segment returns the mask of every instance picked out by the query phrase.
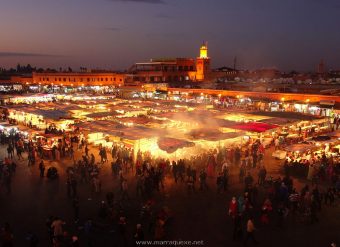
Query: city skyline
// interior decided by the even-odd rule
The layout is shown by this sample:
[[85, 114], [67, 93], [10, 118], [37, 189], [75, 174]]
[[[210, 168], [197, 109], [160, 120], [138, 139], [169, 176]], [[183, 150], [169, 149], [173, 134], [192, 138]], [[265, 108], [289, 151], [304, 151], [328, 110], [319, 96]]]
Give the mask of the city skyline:
[[185, 0], [104, 0], [98, 1], [88, 0], [58, 1], [26, 0], [4, 0], [1, 7], [0, 26], [3, 30], [7, 30], [0, 41], [0, 67], [14, 67], [17, 63], [33, 65], [46, 68], [72, 67], [76, 69], [82, 67], [121, 70], [128, 69], [133, 63], [161, 57], [197, 57], [200, 44], [205, 40], [209, 42], [209, 54], [212, 59], [212, 67], [231, 66], [236, 56], [239, 69], [253, 69], [275, 67], [283, 71], [295, 70], [302, 71], [313, 71], [322, 58], [328, 69], [340, 69], [340, 49], [338, 45], [340, 37], [337, 25], [339, 19], [340, 5], [337, 1], [301, 0], [297, 1], [289, 0], [285, 2], [261, 0], [254, 3], [248, 0], [242, 1], [231, 0], [227, 1]]

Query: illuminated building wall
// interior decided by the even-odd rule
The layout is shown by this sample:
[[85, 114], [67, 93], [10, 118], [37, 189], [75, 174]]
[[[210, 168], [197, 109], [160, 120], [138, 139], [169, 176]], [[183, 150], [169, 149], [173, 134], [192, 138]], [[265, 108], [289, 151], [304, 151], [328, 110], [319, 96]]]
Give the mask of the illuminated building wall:
[[53, 85], [68, 86], [115, 86], [124, 85], [125, 79], [125, 74], [109, 73], [73, 73], [75, 72], [65, 73], [67, 72], [60, 73], [33, 73], [33, 78], [32, 82], [35, 84], [50, 85], [55, 84]]
[[259, 95], [259, 92], [245, 91], [232, 91], [226, 90], [204, 89], [195, 89], [173, 88], [168, 88], [168, 92], [172, 94], [181, 94], [185, 95], [190, 94], [218, 96], [238, 98], [242, 98], [247, 97], [254, 99], [261, 100], [268, 100], [266, 99], [277, 101], [285, 102], [294, 101], [298, 101], [308, 103], [317, 103], [322, 101], [326, 104], [332, 105], [336, 104], [340, 104], [340, 97], [338, 96], [325, 95], [311, 94], [306, 94], [284, 93], [262, 92]]

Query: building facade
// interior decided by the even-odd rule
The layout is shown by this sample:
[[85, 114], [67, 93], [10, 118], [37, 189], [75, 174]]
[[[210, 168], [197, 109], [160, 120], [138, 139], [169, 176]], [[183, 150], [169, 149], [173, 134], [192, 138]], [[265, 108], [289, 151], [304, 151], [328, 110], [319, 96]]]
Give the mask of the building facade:
[[207, 44], [204, 43], [200, 49], [200, 55], [197, 59], [187, 58], [161, 59], [152, 59], [148, 62], [137, 63], [132, 66], [129, 70], [129, 77], [127, 81], [132, 84], [156, 83], [167, 82], [193, 82], [207, 80], [211, 72], [210, 65], [210, 59], [208, 56], [208, 49]]
[[188, 58], [176, 58], [174, 59], [153, 59], [149, 62], [137, 63], [132, 66], [129, 71], [130, 73], [130, 77], [128, 81], [133, 82], [137, 84], [166, 82], [191, 81], [195, 81], [196, 71], [195, 60]]

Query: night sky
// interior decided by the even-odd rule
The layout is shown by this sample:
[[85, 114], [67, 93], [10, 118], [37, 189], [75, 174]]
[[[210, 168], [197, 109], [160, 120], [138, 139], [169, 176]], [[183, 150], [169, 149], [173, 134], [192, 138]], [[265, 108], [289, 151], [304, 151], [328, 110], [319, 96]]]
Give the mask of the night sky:
[[0, 9], [0, 67], [6, 67], [29, 63], [36, 66], [57, 68], [70, 66], [77, 70], [80, 66], [91, 68], [102, 68], [118, 70], [129, 68], [133, 63], [161, 57], [198, 57], [198, 50], [203, 40], [207, 40], [213, 67], [232, 66], [234, 57], [237, 57], [238, 68], [254, 69], [268, 67], [275, 67], [284, 71], [294, 70], [305, 71], [313, 71], [322, 58], [328, 69], [340, 69], [340, 0], [334, 0], [131, 0], [1, 0]]

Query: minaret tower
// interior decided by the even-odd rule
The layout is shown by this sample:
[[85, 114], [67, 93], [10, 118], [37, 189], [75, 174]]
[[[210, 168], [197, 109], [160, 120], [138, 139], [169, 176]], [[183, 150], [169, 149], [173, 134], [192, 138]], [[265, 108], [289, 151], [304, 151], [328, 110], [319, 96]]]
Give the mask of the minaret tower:
[[199, 81], [203, 81], [208, 78], [207, 77], [210, 71], [210, 59], [208, 56], [208, 47], [207, 42], [203, 42], [202, 46], [200, 48], [200, 56], [197, 58], [196, 63], [196, 80]]

